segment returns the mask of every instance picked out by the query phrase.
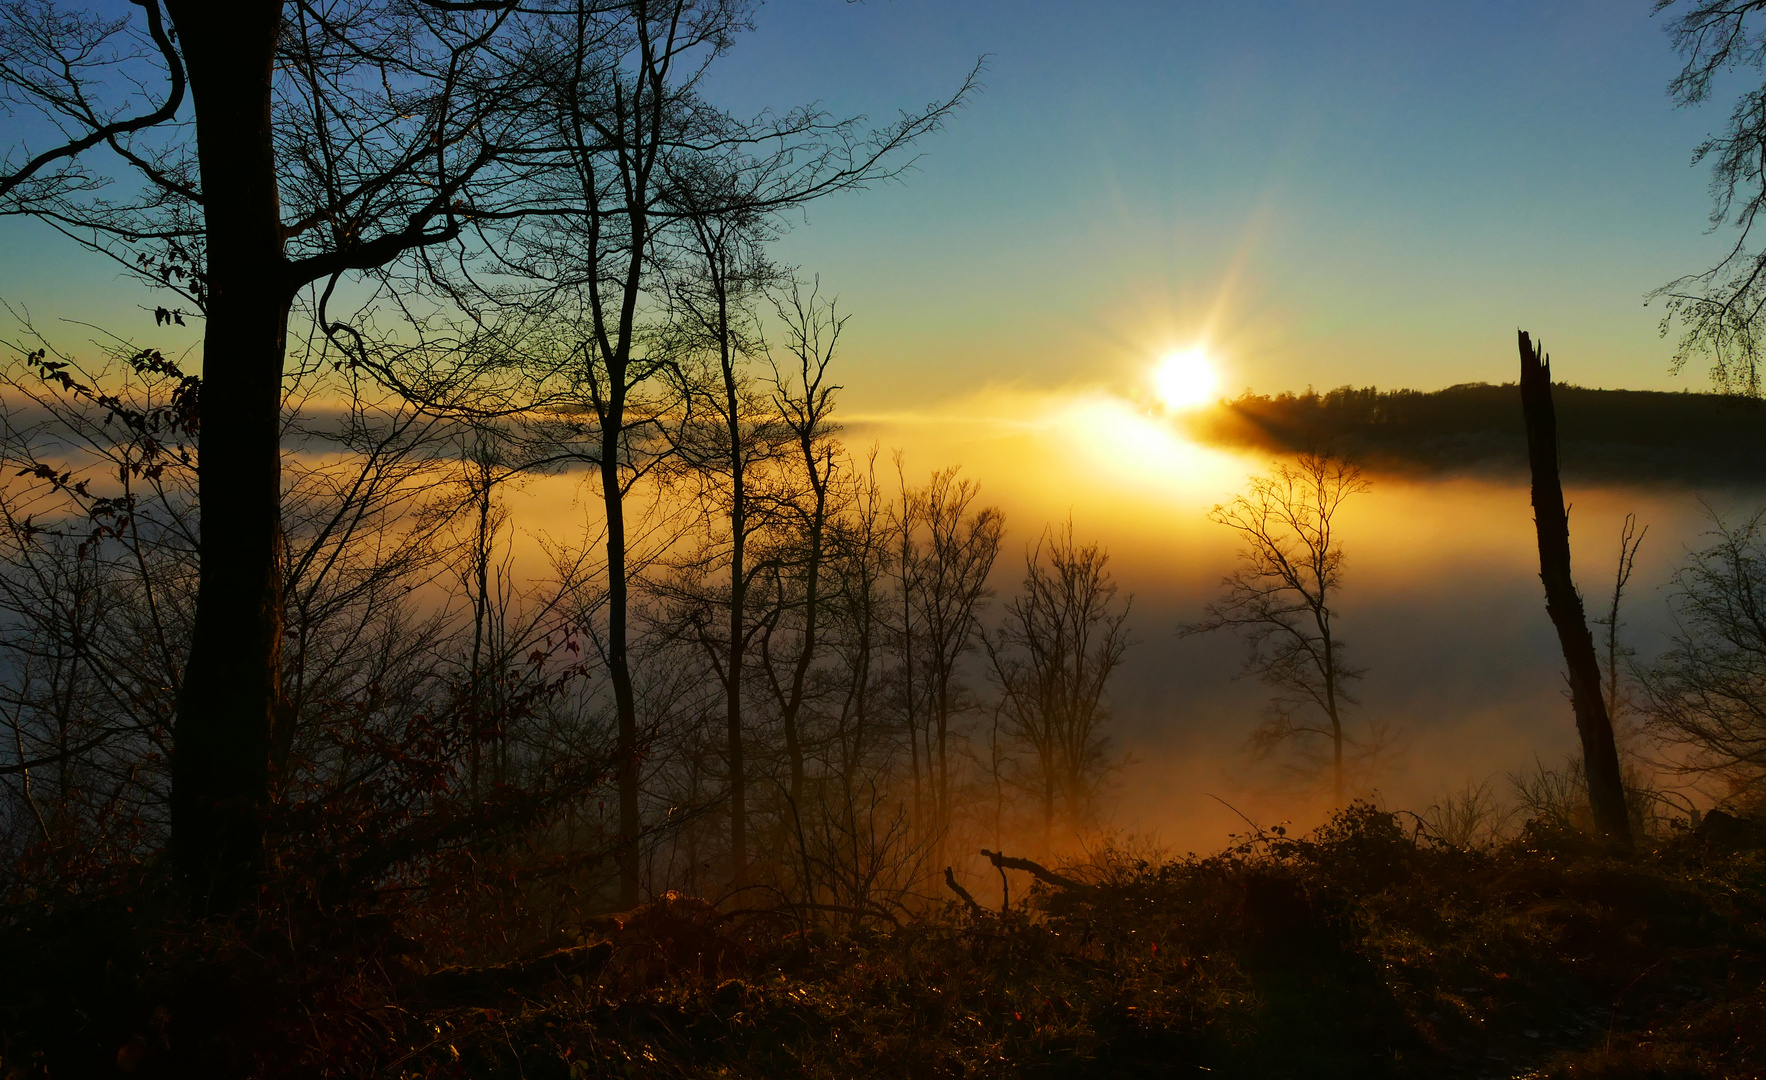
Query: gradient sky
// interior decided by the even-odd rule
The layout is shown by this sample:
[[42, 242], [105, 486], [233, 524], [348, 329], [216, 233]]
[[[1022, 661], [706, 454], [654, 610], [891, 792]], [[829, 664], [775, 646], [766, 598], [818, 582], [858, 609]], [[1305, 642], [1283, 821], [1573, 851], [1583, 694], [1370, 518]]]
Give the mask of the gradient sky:
[[[711, 96], [739, 113], [818, 100], [834, 113], [884, 117], [951, 92], [976, 56], [989, 56], [984, 91], [934, 139], [902, 182], [818, 203], [778, 250], [782, 259], [820, 277], [851, 314], [844, 377], [849, 413], [907, 411], [1007, 384], [1034, 391], [1081, 385], [1134, 395], [1159, 352], [1207, 336], [1221, 360], [1227, 389], [1279, 390], [1350, 383], [1423, 388], [1512, 377], [1514, 328], [1544, 337], [1561, 377], [1591, 386], [1704, 387], [1702, 369], [1672, 379], [1648, 290], [1711, 263], [1728, 238], [1707, 233], [1707, 172], [1688, 163], [1693, 146], [1726, 117], [1727, 103], [1675, 111], [1663, 91], [1678, 64], [1649, 0], [1270, 0], [1230, 4], [1184, 0], [774, 0], [712, 77]], [[144, 322], [147, 296], [37, 223], [0, 222], [0, 296], [37, 317]]]
[[1708, 233], [1707, 171], [1689, 166], [1692, 148], [1727, 117], [1727, 103], [1676, 111], [1663, 91], [1678, 64], [1649, 0], [1261, 0], [1255, 3], [1020, 0], [775, 0], [716, 74], [713, 95], [733, 108], [822, 100], [830, 110], [883, 116], [950, 90], [976, 55], [989, 55], [984, 92], [934, 139], [904, 183], [820, 203], [780, 250], [785, 259], [821, 276], [851, 312], [848, 407], [902, 409], [1002, 382], [1043, 387], [1079, 383], [1131, 390], [1159, 350], [1207, 334], [1222, 358], [1227, 388], [1270, 390], [1351, 383], [1434, 388], [1468, 380], [1511, 380], [1516, 326], [1544, 337], [1561, 377], [1590, 386], [1702, 389], [1702, 369], [1673, 379], [1647, 291], [1712, 262], [1729, 235]]
[[[1225, 638], [1177, 640], [1232, 562], [1232, 539], [1204, 516], [1264, 459], [1190, 445], [1137, 401], [1160, 354], [1206, 337], [1232, 391], [1363, 385], [1424, 388], [1514, 378], [1516, 327], [1544, 338], [1560, 378], [1590, 386], [1704, 389], [1701, 369], [1674, 379], [1647, 292], [1717, 259], [1730, 237], [1708, 232], [1707, 171], [1690, 166], [1692, 148], [1727, 117], [1727, 102], [1677, 112], [1663, 90], [1679, 67], [1648, 0], [1263, 0], [1253, 3], [1129, 0], [774, 0], [711, 79], [710, 96], [738, 114], [820, 100], [832, 113], [889, 116], [950, 93], [979, 54], [989, 55], [984, 91], [935, 138], [903, 181], [817, 203], [776, 254], [821, 279], [851, 315], [840, 374], [850, 443], [907, 449], [910, 475], [959, 461], [1008, 512], [1002, 589], [1043, 522], [1066, 519], [1113, 550], [1119, 580], [1136, 594], [1133, 649], [1116, 690], [1122, 742], [1144, 761], [1126, 819], [1207, 821], [1221, 833], [1235, 823], [1206, 799], [1264, 697], [1258, 685], [1231, 681], [1240, 646]], [[1573, 740], [1549, 623], [1541, 610], [1524, 488], [1469, 479], [1428, 486], [1384, 478], [1344, 521], [1351, 573], [1345, 619], [1368, 667], [1366, 715], [1395, 723], [1415, 745], [1395, 797], [1423, 799], [1436, 787], [1558, 758]], [[1647, 658], [1665, 642], [1667, 577], [1706, 526], [1700, 495], [1731, 511], [1753, 505], [1758, 493], [1575, 489], [1577, 563], [1584, 585], [1604, 580], [1620, 520], [1633, 510], [1654, 529], [1634, 587], [1629, 639]], [[0, 221], [0, 298], [26, 306], [46, 330], [57, 316], [90, 320], [171, 348], [175, 331], [152, 328], [147, 295], [38, 224]], [[557, 479], [517, 499], [523, 528], [569, 537], [583, 506]]]

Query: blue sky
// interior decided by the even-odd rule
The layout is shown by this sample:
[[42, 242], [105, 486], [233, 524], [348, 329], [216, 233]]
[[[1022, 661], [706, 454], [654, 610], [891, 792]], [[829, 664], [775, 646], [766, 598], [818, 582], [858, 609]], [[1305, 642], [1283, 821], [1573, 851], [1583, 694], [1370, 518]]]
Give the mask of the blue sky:
[[1476, 379], [1510, 379], [1516, 326], [1544, 337], [1562, 377], [1594, 386], [1704, 387], [1702, 370], [1673, 379], [1646, 292], [1714, 260], [1728, 236], [1708, 234], [1707, 172], [1689, 165], [1693, 147], [1726, 117], [1726, 103], [1676, 111], [1663, 90], [1678, 64], [1649, 0], [1200, 2], [1004, 0], [774, 0], [716, 74], [713, 95], [736, 109], [820, 99], [829, 109], [881, 116], [948, 91], [978, 54], [989, 55], [984, 92], [924, 149], [905, 183], [824, 202], [781, 247], [783, 258], [820, 275], [852, 311], [850, 384], [863, 402], [898, 406], [995, 383], [1131, 382], [1160, 349], [1205, 334], [1216, 344], [1230, 386], [1269, 390], [1350, 383], [1429, 388]]

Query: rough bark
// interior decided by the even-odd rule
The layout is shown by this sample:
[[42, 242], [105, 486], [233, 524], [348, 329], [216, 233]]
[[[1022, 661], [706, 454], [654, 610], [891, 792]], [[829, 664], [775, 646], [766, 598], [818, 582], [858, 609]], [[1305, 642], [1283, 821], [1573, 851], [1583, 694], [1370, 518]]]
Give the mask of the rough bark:
[[262, 817], [271, 793], [271, 749], [280, 699], [280, 656], [283, 629], [279, 446], [282, 372], [290, 290], [282, 240], [271, 125], [271, 61], [284, 5], [278, 0], [221, 3], [209, 0], [167, 0], [178, 33], [194, 106], [207, 242], [207, 296], [199, 450], [202, 556], [193, 641], [179, 697], [172, 798], [173, 858], [216, 906], [234, 903], [263, 856]]
[[1531, 494], [1548, 612], [1559, 638], [1568, 671], [1574, 713], [1582, 748], [1591, 809], [1596, 829], [1616, 848], [1630, 850], [1632, 841], [1614, 735], [1604, 699], [1593, 639], [1586, 620], [1582, 600], [1573, 583], [1567, 519], [1559, 474], [1558, 447], [1548, 359], [1542, 348], [1535, 349], [1526, 331], [1518, 333], [1521, 367], [1520, 386], [1532, 479]]

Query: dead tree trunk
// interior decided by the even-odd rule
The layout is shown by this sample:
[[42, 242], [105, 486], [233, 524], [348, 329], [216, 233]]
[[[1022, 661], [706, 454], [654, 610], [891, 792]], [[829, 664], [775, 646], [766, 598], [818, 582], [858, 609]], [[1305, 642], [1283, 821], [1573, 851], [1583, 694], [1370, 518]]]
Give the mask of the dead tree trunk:
[[1596, 828], [1614, 848], [1630, 851], [1632, 842], [1614, 735], [1604, 699], [1596, 655], [1581, 599], [1573, 584], [1567, 520], [1559, 474], [1558, 447], [1548, 359], [1542, 348], [1535, 349], [1526, 331], [1518, 334], [1521, 366], [1520, 387], [1531, 470], [1531, 492], [1548, 613], [1556, 629], [1568, 669], [1573, 707], [1582, 748], [1591, 809]]

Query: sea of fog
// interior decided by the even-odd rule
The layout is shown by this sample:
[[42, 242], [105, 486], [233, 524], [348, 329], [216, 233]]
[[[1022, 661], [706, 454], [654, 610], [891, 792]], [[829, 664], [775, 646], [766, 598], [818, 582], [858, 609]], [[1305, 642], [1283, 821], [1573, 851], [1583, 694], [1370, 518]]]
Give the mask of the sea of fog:
[[[844, 436], [855, 453], [873, 447], [892, 484], [899, 450], [909, 483], [921, 483], [932, 470], [957, 464], [1006, 515], [1009, 535], [993, 581], [1001, 595], [1016, 587], [1026, 550], [1046, 525], [1072, 518], [1077, 537], [1107, 546], [1117, 581], [1132, 598], [1133, 642], [1111, 692], [1115, 761], [1106, 827], [1120, 839], [1180, 851], [1217, 849], [1244, 821], [1314, 825], [1325, 810], [1315, 791], [1245, 751], [1270, 692], [1255, 680], [1238, 678], [1244, 647], [1232, 636], [1180, 637], [1179, 627], [1198, 617], [1235, 561], [1235, 538], [1206, 515], [1273, 462], [1270, 456], [1193, 444], [1169, 421], [1105, 393], [1032, 394], [992, 391], [929, 413], [849, 417]], [[1562, 763], [1577, 747], [1558, 644], [1544, 608], [1527, 487], [1522, 477], [1373, 475], [1373, 490], [1348, 502], [1338, 522], [1347, 559], [1336, 624], [1355, 663], [1366, 668], [1353, 715], [1388, 730], [1389, 742], [1366, 781], [1388, 807], [1424, 810], [1448, 789], [1492, 779], [1505, 792], [1509, 773]], [[1644, 661], [1664, 648], [1673, 629], [1669, 603], [1675, 571], [1690, 550], [1706, 544], [1712, 514], [1739, 516], [1766, 505], [1766, 484], [1757, 489], [1569, 485], [1575, 574], [1593, 618], [1607, 610], [1625, 516], [1648, 528], [1622, 610], [1621, 642]], [[512, 499], [517, 523], [529, 536], [567, 537], [593, 520], [592, 499], [568, 477], [532, 483]]]

